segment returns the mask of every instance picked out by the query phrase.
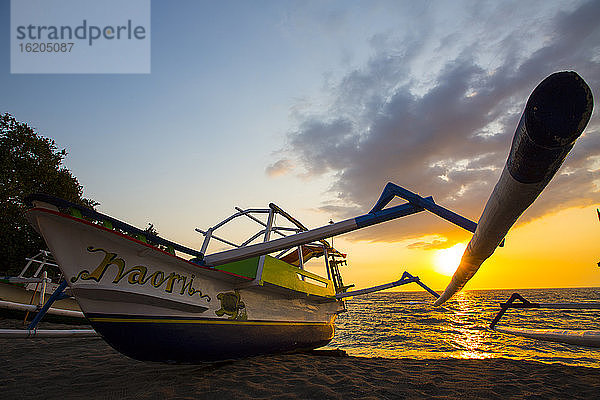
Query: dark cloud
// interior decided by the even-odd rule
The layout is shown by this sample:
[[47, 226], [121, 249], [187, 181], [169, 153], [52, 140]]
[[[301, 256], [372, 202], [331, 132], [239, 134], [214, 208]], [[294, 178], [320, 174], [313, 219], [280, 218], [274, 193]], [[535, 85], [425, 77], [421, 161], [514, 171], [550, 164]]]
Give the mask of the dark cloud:
[[[322, 208], [341, 219], [368, 211], [388, 180], [424, 195], [433, 195], [436, 201], [476, 221], [504, 165], [515, 128], [529, 93], [544, 77], [557, 70], [573, 69], [579, 72], [593, 89], [596, 100], [600, 81], [600, 60], [598, 53], [600, 38], [600, 1], [590, 1], [569, 12], [559, 12], [545, 25], [536, 27], [536, 36], [547, 38], [539, 48], [529, 49], [517, 31], [493, 39], [498, 49], [484, 48], [486, 52], [496, 51], [494, 68], [484, 68], [480, 60], [478, 41], [464, 43], [454, 58], [446, 60], [430, 79], [417, 80], [409, 67], [423, 54], [418, 50], [425, 46], [426, 36], [414, 36], [397, 43], [388, 42], [378, 35], [375, 54], [364, 68], [350, 72], [328, 91], [334, 99], [326, 114], [299, 114], [297, 129], [288, 134], [290, 153], [296, 155], [307, 176], [329, 173], [335, 176], [331, 188], [332, 197]], [[541, 197], [524, 216], [525, 221], [567, 206], [580, 206], [600, 202], [600, 193], [594, 183], [598, 173], [590, 170], [595, 157], [600, 157], [600, 126], [596, 111], [584, 136], [580, 139], [559, 173]], [[450, 246], [469, 235], [434, 216], [418, 215], [352, 234], [351, 238], [363, 240], [396, 241], [436, 234], [445, 237], [428, 243], [416, 242], [413, 247], [437, 248]], [[445, 44], [461, 40], [455, 32], [442, 39]], [[485, 26], [481, 26], [481, 36], [492, 35]], [[486, 19], [491, 24], [500, 17], [492, 15]]]

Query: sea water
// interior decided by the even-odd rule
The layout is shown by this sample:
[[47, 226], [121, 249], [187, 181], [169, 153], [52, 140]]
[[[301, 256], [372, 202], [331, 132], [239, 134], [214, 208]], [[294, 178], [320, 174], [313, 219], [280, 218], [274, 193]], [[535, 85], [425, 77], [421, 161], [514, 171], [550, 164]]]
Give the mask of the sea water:
[[[488, 326], [500, 308], [499, 303], [506, 302], [514, 290], [479, 290], [460, 292], [440, 308], [432, 307], [433, 297], [425, 292], [381, 292], [354, 298], [346, 302], [348, 311], [337, 316], [335, 338], [328, 347], [344, 349], [353, 356], [396, 358], [456, 358], [477, 359], [501, 357], [600, 368], [600, 348], [590, 348], [523, 338], [491, 331]], [[600, 330], [600, 310], [509, 309], [497, 326], [531, 328], [574, 329]], [[600, 302], [600, 288], [571, 288], [567, 289], [526, 289], [516, 291], [529, 301], [545, 303], [560, 302]]]

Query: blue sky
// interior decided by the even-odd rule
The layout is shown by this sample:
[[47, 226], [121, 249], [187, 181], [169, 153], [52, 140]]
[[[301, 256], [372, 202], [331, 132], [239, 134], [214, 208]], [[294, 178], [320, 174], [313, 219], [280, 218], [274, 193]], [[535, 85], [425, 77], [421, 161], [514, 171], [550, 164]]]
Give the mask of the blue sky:
[[[271, 182], [264, 169], [285, 144], [285, 132], [290, 129], [290, 111], [303, 99], [319, 97], [325, 78], [343, 74], [353, 61], [358, 65], [368, 57], [371, 37], [393, 25], [395, 21], [381, 4], [365, 9], [364, 5], [335, 3], [271, 2], [233, 2], [221, 5], [208, 2], [158, 2], [152, 2], [152, 73], [148, 75], [15, 75], [9, 74], [8, 33], [2, 39], [3, 59], [1, 77], [5, 93], [2, 99], [2, 109], [29, 123], [70, 152], [66, 164], [85, 186], [86, 195], [100, 201], [101, 209], [142, 223], [149, 218], [160, 227], [166, 224], [156, 218], [170, 218], [164, 208], [188, 209], [190, 213], [204, 213], [199, 222], [210, 224], [234, 204], [247, 205], [275, 200], [282, 191], [288, 192], [282, 199], [291, 200], [294, 207], [310, 201], [317, 206], [319, 191], [327, 190], [328, 182]], [[9, 1], [2, 1], [2, 14], [8, 29]]]
[[[143, 227], [151, 220], [163, 235], [198, 248], [201, 240], [192, 228], [207, 227], [229, 214], [234, 206], [262, 206], [273, 200], [312, 226], [366, 212], [388, 179], [434, 198], [476, 220], [504, 162], [516, 123], [529, 92], [549, 73], [563, 69], [575, 69], [588, 81], [597, 99], [600, 79], [600, 7], [597, 1], [245, 1], [214, 2], [196, 1], [153, 1], [151, 15], [151, 74], [105, 75], [10, 75], [9, 40], [9, 0], [0, 0], [0, 13], [4, 34], [0, 36], [0, 110], [25, 121], [69, 151], [66, 164], [85, 186], [85, 195], [100, 202], [99, 210]], [[600, 162], [597, 110], [589, 128], [565, 166], [570, 173], [530, 210], [529, 218], [543, 216], [553, 209], [599, 203], [597, 172]], [[465, 237], [430, 217], [419, 217], [411, 222], [390, 224], [349, 238], [387, 242], [404, 241], [434, 245], [441, 235], [448, 247]]]

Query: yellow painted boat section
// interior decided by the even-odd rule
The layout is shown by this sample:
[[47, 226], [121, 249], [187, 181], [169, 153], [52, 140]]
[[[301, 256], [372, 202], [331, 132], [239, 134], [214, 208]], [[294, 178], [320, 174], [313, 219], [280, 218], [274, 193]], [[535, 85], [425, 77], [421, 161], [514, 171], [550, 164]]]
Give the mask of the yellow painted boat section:
[[[267, 283], [311, 295], [330, 297], [335, 296], [335, 290], [332, 281], [313, 273], [301, 269], [271, 256], [266, 256], [262, 276], [262, 283]], [[255, 279], [257, 269], [259, 262], [259, 256], [248, 259], [214, 267], [215, 269], [222, 270]]]
[[312, 295], [323, 296], [335, 296], [335, 291], [332, 281], [328, 279], [286, 263], [285, 262], [270, 256], [266, 256], [263, 270], [262, 281], [275, 285]]

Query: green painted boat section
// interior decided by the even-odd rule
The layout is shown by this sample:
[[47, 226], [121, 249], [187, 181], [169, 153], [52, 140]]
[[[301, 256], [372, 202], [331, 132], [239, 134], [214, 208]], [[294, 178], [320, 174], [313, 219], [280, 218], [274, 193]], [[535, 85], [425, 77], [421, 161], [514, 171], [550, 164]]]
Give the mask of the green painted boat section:
[[214, 268], [216, 269], [232, 273], [254, 279], [256, 278], [256, 273], [259, 261], [259, 257], [251, 258], [230, 263], [217, 266]]
[[[262, 280], [261, 284], [266, 282], [278, 286], [310, 295], [329, 297], [335, 296], [335, 290], [332, 281], [313, 273], [301, 269], [271, 256], [266, 256], [263, 271]], [[214, 267], [216, 269], [255, 279], [259, 261], [259, 257], [252, 258], [222, 265]]]
[[[25, 283], [12, 283], [6, 278], [0, 278], [0, 283], [2, 283], [15, 286], [22, 287], [24, 288], [25, 287]], [[0, 295], [0, 299], [5, 300], [1, 297]]]

